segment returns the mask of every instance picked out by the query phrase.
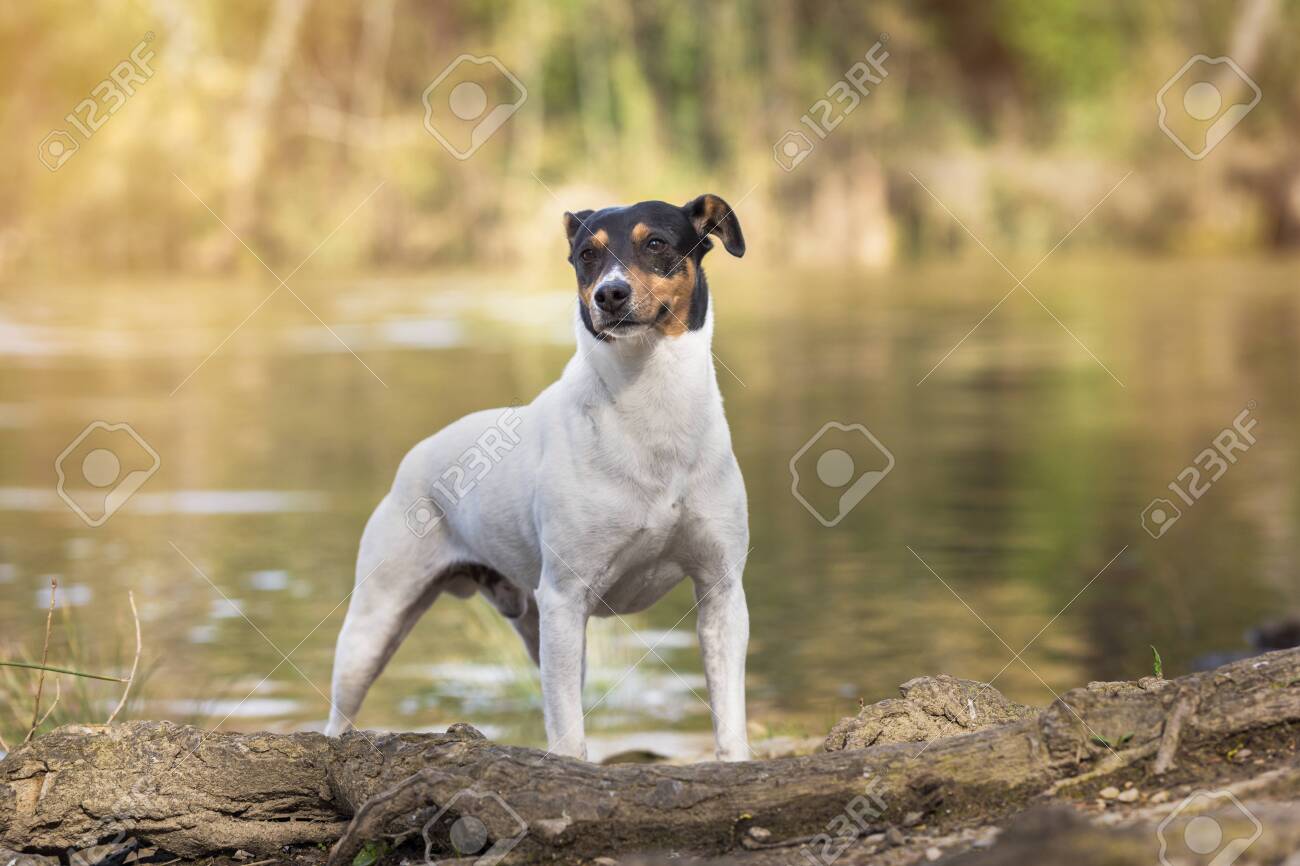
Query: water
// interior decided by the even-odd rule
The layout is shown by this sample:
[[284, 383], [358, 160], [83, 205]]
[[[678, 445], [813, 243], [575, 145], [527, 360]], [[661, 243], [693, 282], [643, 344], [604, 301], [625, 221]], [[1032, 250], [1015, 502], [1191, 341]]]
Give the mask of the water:
[[[750, 497], [753, 549], [746, 577], [752, 621], [749, 679], [751, 718], [768, 732], [822, 734], [836, 718], [926, 672], [990, 680], [1014, 698], [1037, 705], [1086, 680], [1149, 674], [1155, 644], [1170, 675], [1185, 672], [1209, 654], [1242, 648], [1245, 628], [1294, 609], [1296, 594], [1300, 321], [1293, 261], [1070, 261], [1062, 255], [1044, 267], [1021, 289], [974, 328], [1015, 282], [979, 261], [878, 274], [767, 270], [754, 261], [713, 263], [719, 378]], [[135, 714], [237, 728], [315, 728], [324, 723], [333, 641], [342, 619], [360, 529], [407, 447], [469, 410], [527, 400], [556, 377], [571, 353], [569, 276], [555, 273], [294, 281], [304, 306], [283, 288], [240, 326], [274, 286], [258, 279], [23, 282], [0, 290], [0, 653], [38, 655], [48, 577], [59, 576], [65, 602], [51, 658], [119, 671], [132, 641], [126, 592], [134, 589], [144, 622], [146, 678]], [[508, 742], [542, 743], [538, 681], [514, 635], [483, 602], [445, 598], [423, 619], [372, 692], [357, 721], [370, 728], [435, 729], [463, 719]], [[643, 615], [592, 623], [588, 730], [610, 742], [673, 750], [710, 725], [687, 585]], [[56, 494], [55, 459], [91, 421], [128, 422], [158, 455], [160, 467], [100, 528], [87, 527]], [[822, 526], [791, 492], [791, 458], [829, 421], [847, 426], [797, 460], [805, 499], [833, 510], [841, 493], [817, 482], [817, 459], [833, 445], [854, 460], [822, 463], [827, 476], [884, 470], [890, 461], [851, 425], [863, 425], [894, 458], [880, 482], [833, 527]], [[1257, 440], [1189, 507], [1166, 487], [1246, 408]], [[1183, 512], [1160, 539], [1146, 533], [1139, 516], [1155, 497], [1169, 498]]]

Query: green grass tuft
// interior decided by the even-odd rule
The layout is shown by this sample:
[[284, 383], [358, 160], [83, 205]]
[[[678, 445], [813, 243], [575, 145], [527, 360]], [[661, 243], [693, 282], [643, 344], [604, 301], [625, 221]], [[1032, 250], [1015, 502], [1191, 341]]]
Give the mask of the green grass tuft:
[[386, 843], [381, 841], [368, 841], [355, 856], [352, 862], [352, 866], [372, 866], [385, 856], [388, 852], [388, 847]]

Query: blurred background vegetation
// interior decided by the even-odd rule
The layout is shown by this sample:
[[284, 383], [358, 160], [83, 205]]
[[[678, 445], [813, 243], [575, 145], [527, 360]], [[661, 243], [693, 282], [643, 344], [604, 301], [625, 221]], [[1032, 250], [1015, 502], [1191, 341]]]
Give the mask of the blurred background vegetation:
[[[124, 676], [132, 639], [127, 591], [139, 598], [148, 681], [125, 714], [238, 727], [320, 727], [360, 530], [409, 446], [465, 412], [531, 400], [573, 356], [574, 295], [561, 227], [561, 210], [719, 193], [736, 208], [750, 246], [744, 260], [710, 254], [718, 377], [749, 496], [753, 551], [745, 574], [752, 620], [748, 683], [751, 716], [761, 731], [816, 734], [915, 675], [943, 672], [987, 680], [1029, 704], [1088, 680], [1149, 674], [1154, 643], [1170, 676], [1264, 647], [1253, 635], [1300, 599], [1300, 326], [1295, 248], [1300, 242], [1300, 4], [1294, 0], [1052, 0], [501, 2], [383, 0], [49, 0], [0, 8], [0, 658], [39, 659], [51, 575], [65, 588], [49, 656], [56, 664]], [[398, 652], [357, 721], [366, 727], [435, 728], [463, 719], [508, 742], [543, 742], [536, 676], [508, 625], [479, 600], [439, 602]], [[641, 615], [590, 626], [589, 729], [607, 751], [628, 743], [688, 754], [709, 736], [689, 585]], [[55, 494], [59, 455], [94, 419], [128, 422], [159, 455], [161, 468], [105, 525], [88, 528]], [[898, 466], [838, 527], [825, 530], [791, 494], [790, 460], [828, 420], [868, 425]], [[1263, 99], [1205, 160], [1189, 160], [1158, 127], [1156, 93], [1195, 54], [1231, 56], [1262, 89]], [[527, 87], [527, 102], [468, 159], [456, 160], [424, 127], [423, 92], [461, 54], [495, 57]], [[1142, 513], [1245, 406], [1259, 418], [1258, 443], [1160, 538], [1144, 528]], [[884, 36], [886, 77], [791, 172], [777, 163], [773, 148]], [[142, 45], [155, 72], [87, 139], [68, 119]], [[54, 721], [106, 718], [121, 689], [66, 680]], [[30, 671], [0, 674], [0, 735], [21, 740], [30, 724]], [[48, 171], [43, 141], [72, 130], [79, 149]], [[1018, 275], [1043, 264], [1020, 289], [969, 233]], [[285, 277], [311, 255], [283, 292], [258, 261]]]
[[[403, 270], [479, 260], [526, 262], [530, 244], [556, 237], [559, 206], [595, 206], [644, 197], [687, 199], [705, 188], [743, 202], [747, 221], [784, 241], [772, 256], [882, 263], [964, 249], [971, 241], [909, 175], [915, 171], [995, 249], [1044, 249], [1062, 235], [1128, 170], [1134, 173], [1076, 241], [1160, 251], [1213, 251], [1291, 247], [1300, 243], [1300, 52], [1295, 51], [1300, 4], [1275, 0], [1108, 2], [1046, 0], [824, 2], [724, 0], [699, 5], [650, 0], [633, 4], [568, 1], [547, 3], [281, 0], [85, 2], [62, 0], [0, 9], [0, 71], [7, 83], [0, 154], [0, 265], [5, 269], [214, 271], [257, 266], [170, 175], [177, 174], [265, 258], [298, 260], [382, 180], [373, 201], [321, 255], [334, 267]], [[1193, 52], [1232, 55], [1260, 85], [1265, 97], [1226, 147], [1201, 163], [1189, 183], [1188, 163], [1155, 126], [1155, 93]], [[498, 57], [528, 88], [526, 105], [471, 160], [452, 160], [423, 128], [422, 91], [446, 65], [463, 52]], [[69, 163], [53, 175], [40, 167], [36, 145], [150, 31], [156, 74]], [[792, 173], [776, 168], [771, 147], [885, 33], [890, 76]]]

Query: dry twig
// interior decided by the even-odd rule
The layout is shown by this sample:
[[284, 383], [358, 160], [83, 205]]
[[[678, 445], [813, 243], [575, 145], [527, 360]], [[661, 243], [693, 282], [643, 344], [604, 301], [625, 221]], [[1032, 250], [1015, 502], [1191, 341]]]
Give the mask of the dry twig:
[[38, 676], [33, 708], [32, 721], [24, 742], [30, 741], [38, 726], [40, 718], [40, 706], [45, 676], [44, 666], [48, 663], [48, 653], [52, 628], [52, 617], [56, 605], [57, 587], [57, 577], [51, 577], [50, 601], [48, 611], [41, 662], [42, 667]]
[[126, 686], [118, 703], [106, 721], [106, 724], [111, 724], [124, 706], [128, 698], [137, 671], [142, 649], [142, 636], [139, 616], [134, 600], [133, 592], [128, 592], [128, 597], [135, 623], [136, 649], [131, 671], [126, 681]]
[[42, 716], [35, 726], [38, 728], [46, 722], [52, 714], [57, 706], [61, 697], [61, 680], [56, 676], [55, 681], [56, 693], [54, 701]]

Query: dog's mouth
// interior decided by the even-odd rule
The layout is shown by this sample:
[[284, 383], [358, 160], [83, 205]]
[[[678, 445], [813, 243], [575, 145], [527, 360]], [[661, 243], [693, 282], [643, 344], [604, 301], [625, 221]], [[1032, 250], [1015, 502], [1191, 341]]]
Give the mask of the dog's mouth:
[[671, 308], [666, 304], [661, 302], [655, 315], [649, 321], [635, 316], [633, 310], [611, 321], [601, 323], [598, 330], [605, 334], [621, 334], [625, 335], [638, 333], [650, 330], [662, 322], [671, 315]]

